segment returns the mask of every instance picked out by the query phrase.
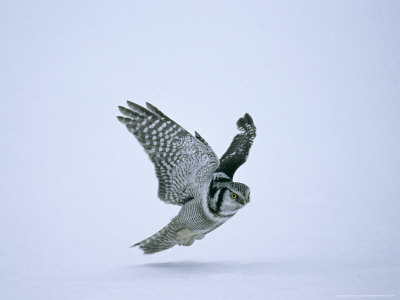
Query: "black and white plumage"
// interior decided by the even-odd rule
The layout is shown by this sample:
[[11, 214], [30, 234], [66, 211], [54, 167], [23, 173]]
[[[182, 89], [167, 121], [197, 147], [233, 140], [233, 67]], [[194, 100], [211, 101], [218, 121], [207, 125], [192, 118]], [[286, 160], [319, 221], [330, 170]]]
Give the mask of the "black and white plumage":
[[173, 218], [171, 222], [156, 234], [134, 245], [139, 247], [147, 254], [155, 253], [179, 245], [191, 246], [196, 239], [201, 239], [208, 233], [221, 225], [234, 215], [237, 211], [248, 203], [250, 199], [250, 190], [246, 185], [232, 181], [234, 173], [247, 159], [249, 151], [256, 134], [256, 129], [250, 115], [246, 114], [237, 121], [238, 128], [241, 132], [236, 135], [226, 153], [219, 159], [207, 142], [196, 132], [192, 135], [151, 104], [146, 103], [147, 109], [128, 100], [128, 108], [120, 106], [120, 111], [124, 116], [117, 117], [137, 139], [145, 149], [154, 165], [159, 183], [158, 197], [165, 202], [182, 206], [177, 216]]

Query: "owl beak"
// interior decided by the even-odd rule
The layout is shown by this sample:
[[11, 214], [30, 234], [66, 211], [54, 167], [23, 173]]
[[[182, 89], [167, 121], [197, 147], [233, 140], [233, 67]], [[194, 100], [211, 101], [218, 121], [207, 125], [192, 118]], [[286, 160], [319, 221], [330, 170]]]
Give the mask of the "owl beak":
[[246, 205], [247, 202], [248, 204], [249, 200], [245, 198], [242, 198], [238, 200], [239, 203], [243, 205]]

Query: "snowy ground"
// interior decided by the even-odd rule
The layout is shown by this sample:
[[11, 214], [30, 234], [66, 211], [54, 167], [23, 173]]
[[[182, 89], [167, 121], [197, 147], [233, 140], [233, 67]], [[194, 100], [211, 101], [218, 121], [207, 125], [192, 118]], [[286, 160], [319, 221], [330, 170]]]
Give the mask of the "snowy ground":
[[91, 263], [85, 262], [77, 264], [72, 263], [64, 264], [57, 261], [52, 265], [32, 266], [28, 264], [3, 268], [0, 279], [2, 284], [1, 299], [7, 299], [206, 299], [331, 299], [351, 297], [345, 295], [363, 295], [362, 300], [376, 294], [376, 298], [385, 297], [397, 299], [400, 291], [398, 285], [399, 265], [391, 261], [354, 259], [350, 262], [338, 261], [316, 258], [266, 258], [255, 260], [244, 259], [240, 260], [171, 260], [147, 263], [124, 263], [112, 261]]
[[[0, 7], [0, 300], [87, 299], [360, 299], [400, 299], [400, 137], [400, 8], [397, 1], [11, 1], [1, 0]], [[235, 121], [246, 112], [252, 115], [258, 131], [249, 159], [236, 173], [235, 179], [251, 187], [252, 202], [231, 220], [190, 247], [177, 247], [149, 257], [128, 247], [158, 231], [176, 215], [178, 208], [157, 200], [157, 184], [153, 167], [138, 143], [116, 119], [118, 106], [126, 101], [151, 102], [191, 132], [198, 131], [220, 156], [225, 151], [236, 132]]]

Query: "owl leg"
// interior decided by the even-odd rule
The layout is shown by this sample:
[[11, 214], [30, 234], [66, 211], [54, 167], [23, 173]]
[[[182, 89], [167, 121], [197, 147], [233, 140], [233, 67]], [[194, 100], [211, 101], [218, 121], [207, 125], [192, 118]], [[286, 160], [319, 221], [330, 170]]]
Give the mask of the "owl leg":
[[177, 232], [176, 238], [178, 242], [178, 245], [182, 246], [189, 246], [193, 244], [195, 240], [196, 235], [193, 231], [186, 228]]
[[189, 246], [193, 244], [196, 239], [200, 239], [204, 237], [204, 234], [199, 234], [189, 229], [185, 228], [181, 225], [176, 223], [174, 219], [166, 226], [161, 230], [152, 236], [132, 246], [139, 246], [143, 250], [145, 254], [151, 254], [165, 250], [171, 248], [177, 244], [181, 246]]
[[200, 240], [204, 238], [205, 236], [205, 234], [197, 234], [196, 236], [196, 240]]

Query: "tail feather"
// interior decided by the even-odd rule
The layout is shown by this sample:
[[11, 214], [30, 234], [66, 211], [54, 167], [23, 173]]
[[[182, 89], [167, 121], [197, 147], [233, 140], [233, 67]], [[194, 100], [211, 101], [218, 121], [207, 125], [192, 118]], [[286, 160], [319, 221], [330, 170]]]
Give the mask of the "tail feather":
[[132, 248], [137, 246], [143, 250], [145, 254], [151, 254], [156, 253], [170, 248], [177, 245], [176, 234], [179, 229], [176, 225], [171, 222], [157, 233], [144, 240], [133, 245]]

